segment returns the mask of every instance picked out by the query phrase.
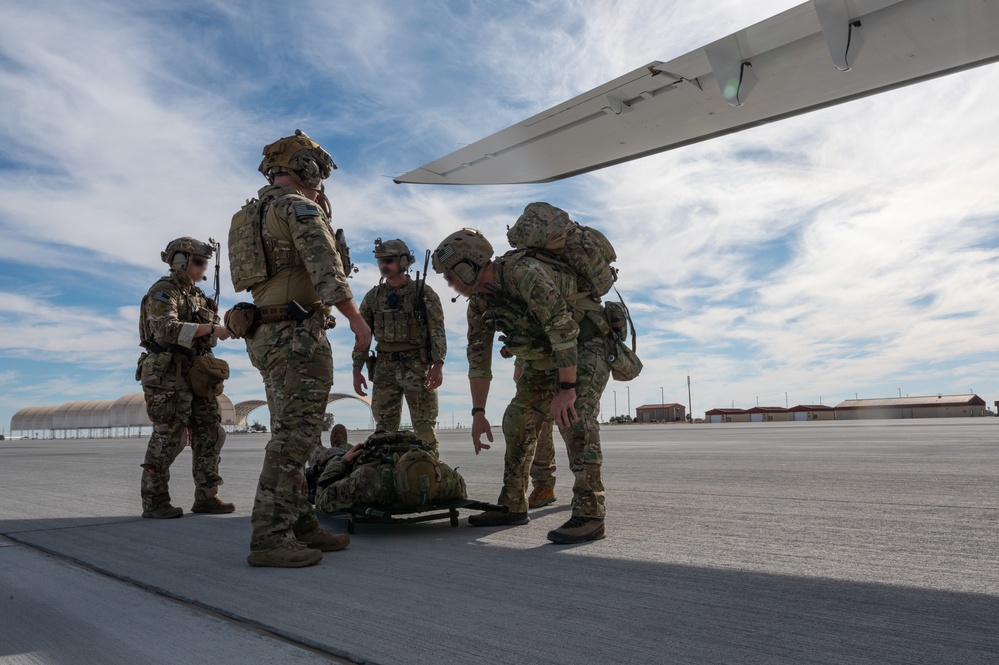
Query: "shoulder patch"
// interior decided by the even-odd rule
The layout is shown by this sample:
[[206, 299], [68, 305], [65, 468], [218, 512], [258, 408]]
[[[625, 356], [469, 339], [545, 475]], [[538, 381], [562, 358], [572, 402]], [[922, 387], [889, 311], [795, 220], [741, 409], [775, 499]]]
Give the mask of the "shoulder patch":
[[299, 204], [294, 204], [294, 210], [297, 218], [314, 218], [320, 216], [320, 211], [318, 207], [314, 205], [306, 203]]
[[155, 300], [168, 304], [170, 303], [170, 299], [163, 291], [158, 291], [151, 297]]

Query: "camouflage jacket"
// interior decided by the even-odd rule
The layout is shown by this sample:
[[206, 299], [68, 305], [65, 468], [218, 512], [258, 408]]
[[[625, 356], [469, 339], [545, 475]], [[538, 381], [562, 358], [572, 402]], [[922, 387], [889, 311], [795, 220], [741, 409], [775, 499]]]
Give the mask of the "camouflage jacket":
[[140, 345], [148, 349], [152, 343], [171, 351], [193, 355], [209, 353], [218, 340], [212, 335], [205, 335], [194, 339], [199, 323], [220, 323], [216, 304], [197, 286], [191, 285], [189, 289], [179, 276], [173, 272], [154, 283], [141, 301], [139, 327]]
[[[371, 329], [377, 342], [376, 349], [380, 352], [404, 351], [415, 349], [428, 349], [427, 337], [429, 332], [429, 359], [430, 364], [443, 363], [446, 355], [446, 338], [442, 305], [439, 297], [429, 285], [423, 284], [423, 303], [418, 303], [418, 283], [408, 277], [400, 288], [393, 288], [386, 282], [380, 283], [366, 294], [360, 306], [360, 313]], [[355, 367], [362, 367], [369, 352], [367, 347], [353, 351], [353, 363]]]
[[468, 327], [467, 357], [469, 366], [468, 378], [492, 378], [491, 368], [493, 341], [496, 330], [503, 332], [500, 338], [510, 353], [526, 361], [552, 360], [555, 367], [571, 367], [577, 364], [576, 339], [580, 331], [567, 300], [577, 293], [575, 274], [554, 269], [549, 265], [532, 257], [521, 254], [494, 259], [495, 283], [491, 292], [475, 294], [470, 298], [467, 311]]
[[274, 271], [268, 279], [253, 286], [251, 293], [257, 306], [283, 306], [293, 299], [306, 306], [320, 300], [327, 309], [339, 302], [353, 298], [336, 245], [330, 222], [321, 207], [290, 187], [268, 185], [257, 192], [261, 201], [270, 200], [265, 217], [265, 241], [270, 243], [278, 264], [273, 266]]

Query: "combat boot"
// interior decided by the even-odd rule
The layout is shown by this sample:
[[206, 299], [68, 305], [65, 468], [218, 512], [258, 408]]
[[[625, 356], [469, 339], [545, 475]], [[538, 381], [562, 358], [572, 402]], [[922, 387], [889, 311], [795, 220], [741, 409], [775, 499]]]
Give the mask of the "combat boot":
[[535, 487], [528, 499], [529, 509], [536, 509], [554, 503], [556, 499], [553, 487]]
[[330, 443], [332, 448], [339, 448], [343, 450], [349, 450], [351, 446], [348, 441], [348, 433], [346, 427], [341, 424], [337, 424], [332, 427], [330, 434]]
[[262, 551], [251, 551], [247, 558], [248, 564], [252, 566], [265, 567], [300, 568], [314, 565], [320, 562], [324, 555], [318, 550], [309, 548], [305, 545], [295, 540], [274, 548]]
[[206, 499], [196, 499], [191, 509], [191, 513], [212, 514], [227, 514], [235, 511], [235, 507], [233, 503], [223, 502], [216, 495]]
[[468, 523], [472, 526], [512, 526], [529, 524], [530, 519], [526, 512], [515, 513], [509, 512], [488, 511], [475, 515], [469, 516]]
[[296, 540], [308, 547], [308, 548], [325, 552], [331, 552], [343, 550], [349, 545], [350, 539], [347, 534], [336, 534], [317, 526], [312, 530], [300, 534], [296, 534]]
[[170, 499], [162, 499], [158, 500], [148, 499], [143, 499], [142, 504], [142, 516], [151, 518], [155, 520], [167, 520], [184, 516], [184, 509], [175, 507], [170, 505]]
[[601, 539], [605, 537], [603, 518], [598, 518], [579, 516], [574, 516], [557, 529], [551, 531], [546, 535], [549, 541], [559, 544], [569, 544]]

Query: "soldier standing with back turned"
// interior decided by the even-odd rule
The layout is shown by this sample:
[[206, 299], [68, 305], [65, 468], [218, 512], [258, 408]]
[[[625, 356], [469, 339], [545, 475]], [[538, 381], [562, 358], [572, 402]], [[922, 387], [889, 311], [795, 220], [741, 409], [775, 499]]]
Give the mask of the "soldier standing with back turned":
[[259, 170], [270, 182], [233, 217], [229, 238], [230, 267], [236, 291], [250, 289], [257, 312], [244, 332], [249, 359], [263, 377], [271, 420], [272, 437], [267, 445], [251, 517], [252, 531], [248, 563], [255, 566], [302, 567], [320, 562], [323, 551], [339, 551], [348, 545], [350, 537], [321, 529], [309, 500], [304, 466], [320, 443], [324, 415], [333, 381], [332, 351], [326, 335], [331, 307], [335, 307], [347, 318], [359, 349], [370, 344], [370, 329], [360, 315], [352, 295], [329, 220], [330, 208], [322, 184], [335, 167], [328, 153], [301, 131], [265, 147]]
[[[400, 238], [383, 242], [377, 239], [374, 251], [383, 280], [365, 295], [360, 307], [361, 315], [371, 328], [377, 343], [377, 355], [372, 380], [372, 411], [376, 429], [392, 432], [399, 430], [403, 396], [407, 402], [415, 434], [439, 456], [439, 450], [435, 429], [438, 413], [438, 397], [436, 391], [442, 381], [442, 369], [446, 351], [446, 340], [441, 302], [436, 293], [422, 279], [419, 283], [409, 278], [407, 270], [415, 259], [407, 246]], [[368, 348], [354, 350], [353, 359], [353, 380], [355, 392], [363, 396], [367, 384], [361, 371], [367, 359]]]
[[172, 506], [168, 486], [171, 464], [185, 447], [185, 427], [190, 433], [193, 474], [196, 487], [192, 513], [232, 513], [236, 507], [217, 498], [217, 486], [223, 482], [219, 474], [220, 452], [225, 440], [217, 398], [200, 396], [193, 393], [188, 377], [194, 356], [211, 355], [217, 339], [226, 340], [229, 336], [217, 315], [217, 305], [196, 285], [205, 275], [214, 247], [189, 236], [170, 241], [160, 258], [170, 266], [170, 273], [152, 285], [140, 305], [140, 344], [145, 350], [139, 360], [136, 379], [141, 381], [148, 415], [154, 426], [142, 466], [141, 493], [144, 518], [175, 518], [183, 516], [183, 508]]

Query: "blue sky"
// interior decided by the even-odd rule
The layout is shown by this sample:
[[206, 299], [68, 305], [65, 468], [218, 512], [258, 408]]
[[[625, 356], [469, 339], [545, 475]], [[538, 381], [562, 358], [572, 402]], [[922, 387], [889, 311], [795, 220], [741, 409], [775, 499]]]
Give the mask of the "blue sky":
[[[340, 167], [328, 186], [338, 227], [344, 227], [362, 271], [352, 279], [358, 300], [377, 278], [370, 251], [375, 237], [403, 237], [420, 254], [456, 227], [477, 226], [500, 248], [506, 227], [530, 201], [547, 200], [608, 234], [622, 258], [620, 286], [636, 317], [645, 372], [630, 384], [611, 383], [603, 399], [604, 416], [627, 409], [660, 400], [686, 402], [686, 375], [692, 376], [695, 415], [713, 407], [793, 404], [861, 397], [976, 392], [990, 403], [999, 398], [999, 313], [991, 304], [996, 286], [999, 207], [995, 110], [999, 104], [999, 67], [989, 66], [548, 185], [467, 188], [396, 185], [390, 179], [648, 62], [666, 61], [797, 4], [785, 1], [527, 2], [204, 2], [96, 2], [3, 2], [0, 46], [0, 424], [23, 406], [112, 398], [139, 390], [133, 379], [139, 299], [164, 268], [158, 253], [175, 236], [226, 238], [230, 217], [265, 181], [256, 171], [262, 146], [300, 127], [327, 148]], [[463, 347], [464, 317], [462, 302], [445, 302], [450, 349], [441, 397], [441, 421], [468, 423], [469, 402]], [[239, 341], [219, 348], [234, 370], [226, 391], [235, 401], [263, 397], [263, 388]], [[331, 334], [337, 368], [335, 390], [349, 390], [349, 335], [344, 324]], [[511, 392], [511, 364], [498, 359], [489, 408], [494, 424]], [[333, 409], [350, 427], [368, 424], [363, 406]], [[223, 308], [237, 302], [223, 265]], [[443, 295], [443, 279], [430, 282]]]

